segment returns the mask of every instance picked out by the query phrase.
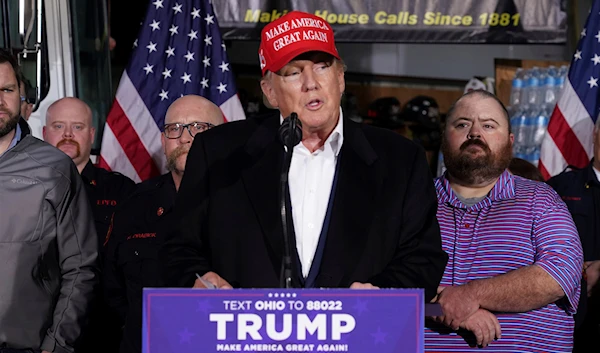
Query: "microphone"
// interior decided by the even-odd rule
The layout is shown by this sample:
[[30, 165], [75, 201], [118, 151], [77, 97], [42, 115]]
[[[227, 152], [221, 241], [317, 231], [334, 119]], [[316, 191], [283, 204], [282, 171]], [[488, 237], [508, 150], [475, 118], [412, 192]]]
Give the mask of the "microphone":
[[288, 175], [294, 146], [298, 144], [302, 138], [302, 134], [301, 123], [296, 112], [292, 112], [288, 118], [284, 119], [278, 131], [280, 141], [286, 148], [280, 179], [280, 212], [283, 229], [284, 251], [280, 276], [280, 284], [281, 288], [293, 288], [292, 279], [292, 255], [290, 240], [290, 235], [293, 231], [293, 220], [291, 210], [288, 206], [289, 192]]

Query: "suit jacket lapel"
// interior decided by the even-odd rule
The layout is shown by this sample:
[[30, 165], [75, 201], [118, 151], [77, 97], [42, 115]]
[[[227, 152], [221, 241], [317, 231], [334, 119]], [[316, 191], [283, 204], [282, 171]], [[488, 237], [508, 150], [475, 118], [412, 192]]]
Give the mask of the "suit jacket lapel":
[[331, 223], [328, 232], [321, 266], [316, 284], [317, 287], [335, 287], [349, 283], [353, 270], [359, 262], [362, 253], [365, 249], [373, 216], [373, 208], [376, 196], [379, 193], [384, 175], [379, 165], [375, 163], [378, 157], [373, 148], [366, 138], [358, 124], [346, 119], [344, 123], [344, 142], [338, 162], [340, 166], [338, 183], [333, 202]]
[[279, 208], [279, 179], [283, 156], [283, 147], [277, 140], [277, 132], [279, 125], [279, 118], [272, 117], [267, 119], [264, 123], [260, 125], [248, 141], [246, 148], [248, 156], [252, 161], [249, 168], [242, 172], [242, 181], [260, 225], [269, 254], [274, 267], [278, 274], [281, 265], [283, 246], [283, 236]]

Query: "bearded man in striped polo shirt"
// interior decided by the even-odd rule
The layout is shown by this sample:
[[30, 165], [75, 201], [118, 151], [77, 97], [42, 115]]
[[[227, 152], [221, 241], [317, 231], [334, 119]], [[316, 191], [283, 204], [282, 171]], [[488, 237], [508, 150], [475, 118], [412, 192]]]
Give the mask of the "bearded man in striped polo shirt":
[[494, 95], [484, 91], [471, 91], [460, 98], [449, 111], [444, 130], [442, 149], [447, 172], [435, 181], [438, 200], [437, 218], [440, 224], [443, 246], [449, 258], [435, 301], [441, 305], [444, 316], [429, 319], [425, 334], [425, 347], [428, 352], [484, 351], [505, 352], [572, 352], [574, 315], [577, 309], [583, 258], [581, 245], [576, 228], [565, 204], [547, 184], [512, 175], [507, 168], [511, 159], [514, 136], [510, 132], [509, 116], [504, 106]]

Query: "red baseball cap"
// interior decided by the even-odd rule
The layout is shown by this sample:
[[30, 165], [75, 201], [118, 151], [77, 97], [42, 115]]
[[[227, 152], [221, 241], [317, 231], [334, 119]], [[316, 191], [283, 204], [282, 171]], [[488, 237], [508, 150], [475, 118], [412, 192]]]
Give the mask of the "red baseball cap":
[[292, 11], [265, 26], [262, 31], [261, 36], [261, 41], [259, 49], [259, 59], [263, 76], [267, 71], [276, 72], [300, 54], [311, 51], [321, 51], [340, 59], [334, 40], [334, 34], [330, 25], [323, 18], [308, 13], [297, 11]]

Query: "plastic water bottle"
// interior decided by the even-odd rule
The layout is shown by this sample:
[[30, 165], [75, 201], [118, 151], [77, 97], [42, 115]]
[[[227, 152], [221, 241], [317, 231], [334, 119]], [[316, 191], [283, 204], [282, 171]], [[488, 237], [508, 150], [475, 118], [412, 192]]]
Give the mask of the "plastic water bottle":
[[538, 67], [533, 67], [529, 72], [528, 85], [529, 93], [527, 102], [530, 106], [534, 106], [540, 104], [541, 102], [540, 80], [541, 72]]
[[544, 99], [544, 103], [548, 105], [553, 107], [556, 102], [556, 95], [557, 91], [556, 89], [558, 77], [558, 70], [554, 66], [550, 66], [546, 71], [545, 76], [543, 83]]
[[534, 117], [532, 123], [532, 144], [538, 149], [541, 145], [547, 130], [549, 119], [551, 113], [549, 109], [549, 105], [545, 105], [540, 111], [539, 109], [537, 116]]
[[509, 105], [514, 109], [521, 104], [522, 100], [521, 99], [523, 84], [524, 71], [522, 68], [518, 68], [512, 81], [512, 87], [511, 91]]

